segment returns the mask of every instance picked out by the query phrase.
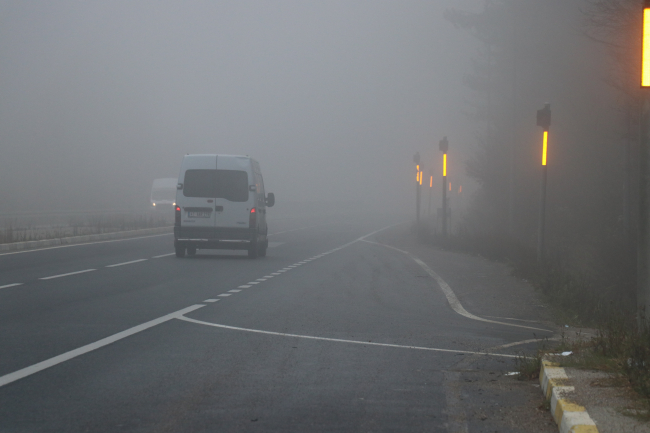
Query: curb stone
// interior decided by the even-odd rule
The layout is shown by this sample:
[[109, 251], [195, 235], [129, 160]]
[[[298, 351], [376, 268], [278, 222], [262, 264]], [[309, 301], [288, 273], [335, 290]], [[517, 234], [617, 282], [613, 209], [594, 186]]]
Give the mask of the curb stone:
[[45, 247], [79, 244], [90, 242], [117, 239], [125, 239], [133, 237], [169, 233], [173, 230], [173, 226], [164, 227], [116, 232], [109, 233], [88, 235], [68, 237], [44, 240], [20, 242], [0, 244], [0, 252], [6, 252], [19, 251]]
[[599, 433], [595, 424], [584, 407], [572, 402], [571, 397], [575, 390], [574, 386], [566, 386], [568, 377], [564, 368], [558, 367], [558, 364], [543, 359], [541, 364], [540, 375], [540, 384], [543, 392], [547, 400], [550, 400], [550, 408], [552, 416], [558, 425], [560, 433]]

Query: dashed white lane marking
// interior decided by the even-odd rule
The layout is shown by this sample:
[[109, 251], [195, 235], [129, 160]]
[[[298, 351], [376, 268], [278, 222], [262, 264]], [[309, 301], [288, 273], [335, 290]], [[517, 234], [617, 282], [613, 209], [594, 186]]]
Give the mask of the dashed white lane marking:
[[222, 293], [224, 294], [220, 294], [217, 296], [222, 297], [227, 297], [232, 295], [229, 293]]
[[270, 274], [274, 276], [281, 275], [279, 272], [274, 272], [276, 273], [274, 273]]
[[162, 234], [145, 236], [123, 239], [115, 239], [111, 240], [90, 242], [85, 243], [62, 245], [56, 246], [43, 248], [26, 250], [9, 252], [5, 253], [0, 253], [0, 256], [18, 254], [28, 253], [47, 250], [63, 248], [76, 247], [88, 245], [107, 243], [127, 241], [156, 237], [172, 235], [174, 233], [166, 233]]
[[282, 269], [277, 271], [279, 272], [277, 273], [283, 273], [288, 271], [288, 269]]
[[340, 339], [283, 333], [223, 325], [192, 319], [185, 316], [178, 316], [177, 319], [202, 325], [232, 330], [285, 337], [325, 341], [343, 343], [364, 345], [407, 349], [451, 353], [459, 353], [475, 355], [486, 355], [513, 358], [517, 358], [517, 355], [504, 354], [485, 352], [459, 350], [413, 346], [393, 344], [361, 341]]
[[260, 278], [255, 281], [257, 281], [262, 282], [267, 280], [264, 278]]
[[245, 284], [251, 285], [255, 285], [260, 283], [257, 281], [252, 281]]
[[297, 267], [297, 265], [291, 265], [287, 266], [287, 268], [291, 269]]
[[153, 258], [159, 258], [171, 256], [176, 254], [174, 253], [169, 253], [167, 254], [160, 255], [156, 256], [151, 257]]
[[233, 290], [229, 290], [228, 292], [233, 293], [238, 293], [242, 291], [237, 289], [231, 289]]
[[121, 266], [131, 264], [146, 261], [149, 259], [136, 259], [138, 260], [134, 260], [126, 262], [116, 264], [108, 265], [105, 267], [109, 268]]
[[23, 285], [23, 283], [11, 283], [13, 284], [9, 284], [1, 286], [0, 285], [0, 289], [8, 288], [18, 286]]
[[520, 325], [491, 320], [476, 316], [466, 311], [449, 285], [435, 272], [426, 264], [416, 256], [408, 252], [392, 246], [375, 242], [372, 242], [364, 239], [363, 242], [383, 246], [400, 252], [406, 255], [416, 262], [423, 269], [436, 281], [446, 297], [451, 308], [457, 313], [467, 318], [474, 320], [490, 323], [534, 330], [548, 332], [554, 332], [550, 330]]
[[54, 357], [49, 359], [14, 372], [0, 377], [0, 387], [31, 375], [84, 354], [95, 350], [130, 336], [173, 319], [180, 317], [184, 314], [194, 311], [206, 305], [198, 304], [177, 311], [131, 328], [100, 340]]
[[218, 299], [207, 299], [202, 302], [208, 303], [212, 303], [217, 302], [220, 300]]
[[242, 285], [237, 287], [243, 289], [253, 287], [250, 285]]
[[268, 276], [264, 276], [263, 278], [268, 279], [273, 278], [273, 275], [266, 275]]
[[68, 276], [85, 273], [97, 270], [95, 269], [89, 269], [85, 270], [73, 272], [62, 274], [45, 277], [39, 278], [41, 280], [46, 280], [63, 277]]

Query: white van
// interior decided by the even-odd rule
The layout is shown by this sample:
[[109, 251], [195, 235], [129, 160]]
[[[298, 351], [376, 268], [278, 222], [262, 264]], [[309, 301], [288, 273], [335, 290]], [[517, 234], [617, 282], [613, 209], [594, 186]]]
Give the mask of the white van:
[[263, 180], [258, 162], [248, 156], [201, 154], [199, 155], [186, 155], [183, 160], [178, 180], [176, 196], [174, 238], [175, 253], [177, 257], [192, 256], [196, 254], [197, 249], [226, 249], [247, 250], [249, 259], [265, 255], [268, 247], [266, 215], [266, 208], [273, 206], [275, 201], [273, 192], [265, 195]]
[[175, 203], [177, 180], [176, 178], [158, 178], [153, 181], [150, 197], [150, 201], [154, 209], [166, 208], [168, 212]]

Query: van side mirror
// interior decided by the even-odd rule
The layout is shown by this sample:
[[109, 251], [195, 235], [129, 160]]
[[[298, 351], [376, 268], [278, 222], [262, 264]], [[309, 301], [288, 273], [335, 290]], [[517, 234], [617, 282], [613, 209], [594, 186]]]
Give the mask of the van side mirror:
[[267, 195], [266, 202], [266, 206], [271, 207], [273, 207], [275, 203], [275, 198], [273, 193], [268, 193]]
[[177, 190], [182, 190], [183, 188], [183, 183], [178, 183], [177, 186]]

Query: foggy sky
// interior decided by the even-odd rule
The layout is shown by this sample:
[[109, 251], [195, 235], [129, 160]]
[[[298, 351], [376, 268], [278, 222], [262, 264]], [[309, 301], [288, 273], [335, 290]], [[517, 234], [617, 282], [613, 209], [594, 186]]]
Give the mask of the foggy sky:
[[261, 162], [267, 191], [275, 192], [279, 201], [355, 199], [401, 206], [411, 203], [414, 174], [411, 158], [415, 151], [434, 147], [444, 134], [450, 137], [452, 156], [471, 144], [472, 133], [461, 113], [468, 93], [461, 82], [478, 42], [443, 19], [444, 8], [452, 7], [480, 11], [483, 0], [270, 2], [240, 1], [197, 2], [43, 2], [3, 1], [0, 8], [0, 211], [63, 209], [125, 208], [147, 203], [150, 186], [155, 177], [177, 177], [182, 156], [187, 153], [249, 154]]

